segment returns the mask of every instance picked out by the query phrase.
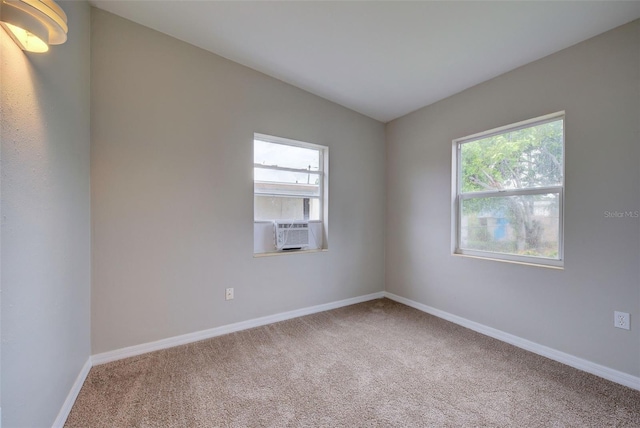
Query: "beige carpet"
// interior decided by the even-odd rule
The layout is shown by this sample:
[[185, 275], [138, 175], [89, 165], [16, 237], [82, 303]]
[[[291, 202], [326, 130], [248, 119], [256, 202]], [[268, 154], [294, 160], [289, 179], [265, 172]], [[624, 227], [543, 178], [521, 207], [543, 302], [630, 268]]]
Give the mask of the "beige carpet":
[[304, 317], [128, 359], [92, 368], [67, 421], [66, 427], [299, 427], [409, 427], [413, 426], [570, 427], [640, 426], [640, 392], [615, 384], [503, 343], [389, 300], [383, 299]]

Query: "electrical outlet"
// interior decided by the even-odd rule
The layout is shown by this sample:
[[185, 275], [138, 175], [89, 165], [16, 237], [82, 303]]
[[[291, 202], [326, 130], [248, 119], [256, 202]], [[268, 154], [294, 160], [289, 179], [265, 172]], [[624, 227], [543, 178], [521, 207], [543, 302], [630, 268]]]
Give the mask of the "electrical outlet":
[[629, 313], [620, 312], [615, 310], [614, 315], [614, 326], [618, 328], [629, 330], [630, 330], [630, 317]]
[[226, 288], [225, 296], [225, 300], [230, 300], [234, 299], [234, 288]]

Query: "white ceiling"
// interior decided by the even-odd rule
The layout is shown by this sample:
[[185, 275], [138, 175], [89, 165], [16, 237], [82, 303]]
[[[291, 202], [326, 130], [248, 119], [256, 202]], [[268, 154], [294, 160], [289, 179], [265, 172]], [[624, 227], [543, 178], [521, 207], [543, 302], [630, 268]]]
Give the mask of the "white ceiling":
[[252, 2], [91, 0], [93, 5], [197, 46], [301, 88], [383, 122], [396, 118], [525, 64], [640, 17], [640, 1], [509, 1], [444, 1], [440, 2], [362, 1], [341, 2], [321, 1], [280, 2], [262, 1]]

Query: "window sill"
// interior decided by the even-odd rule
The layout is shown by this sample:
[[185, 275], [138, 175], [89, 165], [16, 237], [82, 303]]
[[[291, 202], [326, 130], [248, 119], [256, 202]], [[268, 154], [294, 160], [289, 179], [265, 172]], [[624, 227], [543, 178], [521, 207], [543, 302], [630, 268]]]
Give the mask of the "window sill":
[[270, 257], [275, 256], [279, 256], [295, 254], [323, 253], [328, 251], [328, 249], [311, 249], [309, 250], [304, 250], [282, 251], [272, 252], [258, 253], [254, 253], [253, 256], [255, 258]]
[[468, 258], [493, 261], [522, 265], [534, 267], [538, 267], [551, 269], [558, 270], [564, 270], [564, 266], [538, 263], [521, 261], [515, 260], [509, 260], [505, 259], [480, 256], [465, 254], [456, 253], [452, 253], [453, 256], [463, 257]]

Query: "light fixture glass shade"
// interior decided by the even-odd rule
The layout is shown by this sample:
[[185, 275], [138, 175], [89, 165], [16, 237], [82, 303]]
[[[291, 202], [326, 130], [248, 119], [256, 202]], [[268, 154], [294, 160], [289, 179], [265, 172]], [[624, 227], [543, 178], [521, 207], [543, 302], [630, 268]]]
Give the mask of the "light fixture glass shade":
[[49, 44], [60, 44], [66, 42], [68, 29], [66, 13], [52, 0], [0, 0], [0, 25], [7, 30], [9, 34], [23, 50], [31, 52], [47, 52]]
[[49, 46], [41, 39], [32, 33], [19, 27], [6, 23], [1, 23], [2, 27], [9, 31], [8, 33], [21, 49], [31, 52], [38, 53], [46, 52], [49, 50]]

